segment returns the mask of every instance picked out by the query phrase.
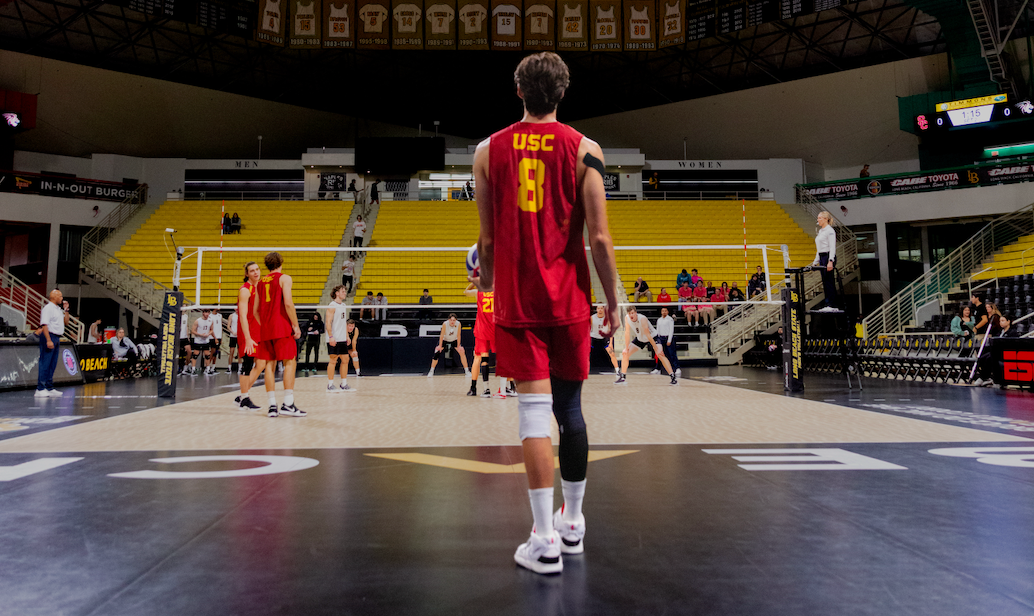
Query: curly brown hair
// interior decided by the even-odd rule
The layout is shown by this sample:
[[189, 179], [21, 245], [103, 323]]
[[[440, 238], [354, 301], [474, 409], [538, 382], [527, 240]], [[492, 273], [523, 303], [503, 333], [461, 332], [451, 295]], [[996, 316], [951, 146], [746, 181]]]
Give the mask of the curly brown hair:
[[563, 97], [570, 82], [570, 74], [567, 64], [554, 52], [542, 52], [525, 57], [518, 66], [514, 74], [515, 85], [520, 88], [525, 107], [528, 112], [536, 116], [543, 116], [553, 112]]

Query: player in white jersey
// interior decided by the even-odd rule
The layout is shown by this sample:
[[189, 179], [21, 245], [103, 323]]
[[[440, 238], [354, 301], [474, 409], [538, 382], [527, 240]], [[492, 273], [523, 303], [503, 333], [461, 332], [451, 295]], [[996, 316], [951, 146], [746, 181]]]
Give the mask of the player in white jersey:
[[592, 315], [590, 321], [590, 335], [591, 349], [596, 349], [603, 348], [609, 355], [615, 370], [615, 374], [620, 374], [619, 364], [614, 351], [613, 336], [605, 338], [600, 332], [605, 320], [605, 308], [602, 304], [597, 306], [595, 314]]
[[625, 384], [626, 376], [630, 357], [640, 350], [650, 346], [664, 367], [671, 380], [671, 385], [677, 385], [677, 378], [667, 358], [655, 339], [656, 331], [646, 316], [639, 314], [634, 306], [629, 306], [625, 319], [625, 344], [622, 356], [621, 370], [614, 384]]
[[236, 311], [233, 311], [228, 318], [228, 326], [229, 330], [228, 345], [229, 352], [227, 373], [238, 371], [237, 360], [239, 356], [238, 345], [238, 316]]
[[[354, 321], [349, 320], [345, 303], [348, 291], [344, 285], [337, 285], [332, 291], [333, 300], [326, 312], [325, 322], [327, 331], [328, 341], [327, 345], [329, 358], [327, 372], [329, 381], [327, 387], [328, 393], [355, 392], [347, 383], [348, 364], [351, 356], [356, 362], [356, 371], [358, 376], [358, 354], [355, 348], [355, 342], [358, 336], [358, 331], [354, 327]], [[340, 358], [341, 364], [340, 369], [341, 381], [340, 386], [335, 386], [334, 382], [337, 363]], [[347, 331], [349, 322], [353, 324], [352, 332]]]
[[185, 310], [181, 315], [179, 338], [180, 338], [180, 345], [183, 351], [184, 362], [180, 374], [185, 375], [189, 375], [191, 371], [192, 349], [190, 336], [189, 319], [188, 314]]
[[448, 320], [444, 321], [442, 325], [438, 344], [435, 348], [435, 350], [428, 375], [429, 378], [433, 377], [435, 368], [439, 360], [443, 353], [449, 353], [453, 360], [453, 364], [455, 364], [455, 357], [452, 353], [459, 353], [460, 358], [466, 377], [470, 378], [470, 372], [465, 354], [465, 350], [460, 341], [460, 336], [462, 327], [455, 313], [450, 313]]
[[210, 317], [213, 323], [213, 332], [214, 338], [210, 352], [210, 356], [209, 365], [206, 369], [206, 374], [210, 374], [214, 375], [216, 371], [215, 365], [217, 360], [221, 358], [221, 348], [223, 332], [223, 317], [219, 311], [213, 311]]
[[201, 318], [197, 319], [192, 326], [191, 331], [193, 338], [193, 343], [192, 347], [194, 352], [191, 356], [191, 368], [190, 372], [191, 376], [197, 376], [197, 372], [196, 361], [199, 356], [203, 355], [202, 365], [206, 365], [210, 357], [211, 342], [214, 338], [213, 327], [213, 322], [210, 316], [210, 310], [203, 309]]

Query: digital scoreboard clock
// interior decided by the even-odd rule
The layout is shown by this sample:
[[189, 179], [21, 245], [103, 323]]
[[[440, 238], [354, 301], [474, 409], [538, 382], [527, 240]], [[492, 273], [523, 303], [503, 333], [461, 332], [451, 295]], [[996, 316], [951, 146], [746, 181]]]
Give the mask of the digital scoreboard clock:
[[914, 125], [918, 134], [940, 132], [981, 126], [996, 125], [1001, 123], [1034, 118], [1034, 105], [1028, 100], [1015, 103], [1010, 102], [1006, 93], [984, 97], [939, 103], [935, 107], [934, 113], [916, 115]]

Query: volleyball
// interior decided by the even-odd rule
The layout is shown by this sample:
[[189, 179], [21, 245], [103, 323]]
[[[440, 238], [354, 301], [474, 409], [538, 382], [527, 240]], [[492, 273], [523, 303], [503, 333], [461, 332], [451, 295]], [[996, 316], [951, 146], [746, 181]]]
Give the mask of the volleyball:
[[478, 248], [476, 242], [468, 251], [465, 264], [469, 274], [475, 276], [478, 274], [479, 269]]

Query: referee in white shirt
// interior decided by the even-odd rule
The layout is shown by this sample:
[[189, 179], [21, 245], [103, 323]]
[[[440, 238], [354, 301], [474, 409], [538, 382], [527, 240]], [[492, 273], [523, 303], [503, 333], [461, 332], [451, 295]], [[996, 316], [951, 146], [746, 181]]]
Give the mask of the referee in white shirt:
[[819, 266], [823, 284], [825, 305], [819, 312], [839, 312], [834, 272], [836, 244], [836, 235], [831, 223], [831, 214], [827, 211], [821, 211], [817, 217], [817, 223], [819, 230], [815, 239], [817, 252], [812, 266]]
[[59, 397], [63, 394], [53, 388], [53, 377], [58, 363], [60, 338], [69, 319], [68, 309], [62, 309], [63, 295], [60, 290], [54, 289], [49, 296], [49, 302], [42, 309], [40, 319], [40, 328], [38, 332], [40, 348], [40, 357], [38, 365], [38, 381], [35, 396], [40, 397]]

